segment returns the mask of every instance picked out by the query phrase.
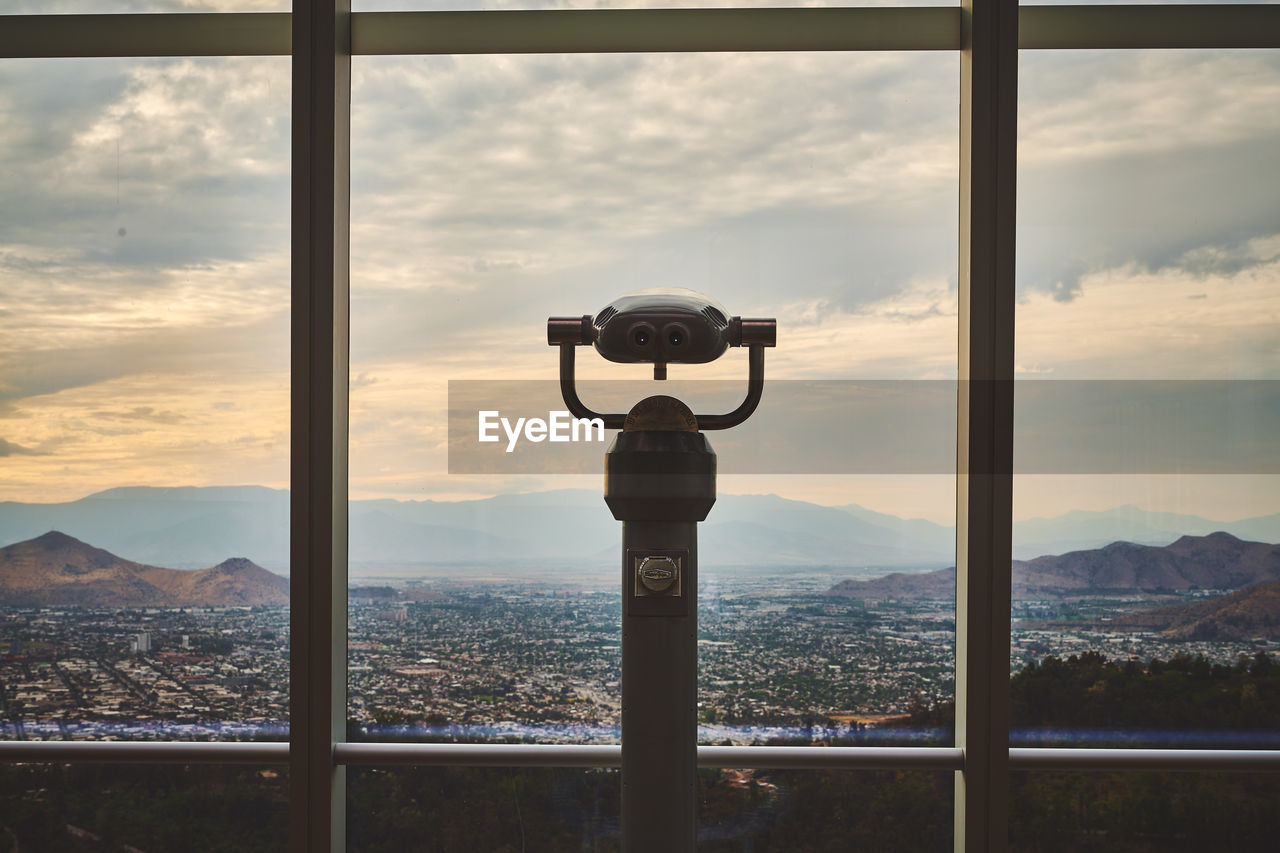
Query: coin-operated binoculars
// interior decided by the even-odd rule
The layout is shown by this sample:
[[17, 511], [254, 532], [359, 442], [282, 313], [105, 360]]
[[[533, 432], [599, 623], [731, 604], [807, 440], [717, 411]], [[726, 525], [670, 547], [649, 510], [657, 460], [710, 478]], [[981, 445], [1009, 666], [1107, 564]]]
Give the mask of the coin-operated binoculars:
[[[696, 806], [697, 522], [705, 519], [715, 501], [716, 455], [701, 430], [726, 429], [744, 422], [757, 407], [763, 390], [764, 348], [776, 345], [776, 320], [731, 317], [713, 300], [690, 290], [652, 290], [621, 297], [593, 316], [549, 318], [548, 344], [560, 347], [560, 384], [566, 406], [575, 418], [602, 419], [606, 428], [621, 430], [606, 454], [604, 498], [615, 518], [623, 522], [622, 573], [622, 806], [623, 848], [628, 853], [692, 853], [696, 843]], [[668, 363], [710, 363], [731, 347], [747, 347], [749, 366], [747, 396], [737, 408], [726, 414], [696, 415], [678, 399], [663, 394], [642, 399], [626, 415], [595, 413], [582, 403], [575, 388], [575, 349], [590, 344], [607, 360], [627, 363], [652, 362], [655, 380], [665, 379]]]

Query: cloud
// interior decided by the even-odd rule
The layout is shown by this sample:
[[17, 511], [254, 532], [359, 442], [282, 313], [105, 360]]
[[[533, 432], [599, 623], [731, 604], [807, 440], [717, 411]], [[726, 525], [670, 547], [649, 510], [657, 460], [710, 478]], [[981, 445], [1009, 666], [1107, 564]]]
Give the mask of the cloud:
[[[219, 322], [212, 314], [205, 325], [196, 319], [183, 323], [144, 325], [140, 328], [111, 324], [99, 329], [85, 328], [78, 346], [76, 339], [80, 326], [65, 310], [43, 321], [48, 324], [42, 335], [39, 317], [23, 317], [24, 334], [15, 331], [7, 339], [13, 343], [0, 350], [0, 407], [13, 407], [30, 398], [97, 384], [118, 378], [143, 375], [189, 376], [212, 372], [233, 375], [283, 368], [288, 362], [287, 314], [278, 306], [260, 313], [251, 309], [244, 316]], [[204, 389], [191, 380], [187, 393], [200, 396]], [[175, 304], [175, 320], [182, 314]], [[11, 324], [0, 322], [0, 330]]]
[[369, 387], [377, 383], [377, 377], [371, 376], [367, 373], [361, 372], [357, 376], [353, 376], [349, 381], [349, 390], [352, 391]]
[[0, 437], [0, 457], [5, 457], [22, 454], [23, 455], [39, 455], [38, 451], [10, 442]]
[[1249, 251], [1249, 241], [1280, 232], [1280, 173], [1275, 169], [1274, 138], [1249, 140], [1198, 151], [1178, 151], [1030, 168], [1021, 175], [1018, 241], [1018, 278], [1020, 291], [1041, 290], [1067, 301], [1079, 295], [1084, 276], [1126, 263], [1147, 271], [1184, 270], [1197, 275], [1235, 271], [1266, 260]]
[[97, 4], [83, 0], [10, 0], [6, 5], [6, 14], [76, 14], [108, 12], [115, 13], [193, 12], [216, 11], [231, 12], [270, 11], [288, 12], [290, 7], [288, 0], [112, 0], [107, 10], [96, 8]]
[[1145, 272], [1230, 273], [1267, 261], [1249, 249], [1250, 241], [1280, 232], [1280, 174], [1274, 158], [1280, 118], [1272, 106], [1280, 96], [1280, 58], [1272, 51], [1025, 52], [1020, 61], [1020, 82], [1017, 271], [1020, 292], [1046, 292], [1065, 302], [1079, 297], [1086, 277], [1124, 264]]
[[196, 60], [11, 60], [0, 96], [0, 156], [13, 167], [0, 175], [0, 285], [6, 310], [0, 317], [0, 422], [12, 446], [57, 449], [56, 458], [11, 455], [6, 461], [5, 491], [22, 499], [71, 498], [120, 483], [287, 483], [289, 325], [288, 58]]
[[[253, 374], [192, 370], [183, 374], [143, 373], [113, 378], [22, 400], [16, 413], [3, 419], [12, 440], [26, 447], [57, 448], [56, 456], [22, 456], [5, 459], [5, 493], [21, 500], [75, 499], [96, 490], [122, 484], [155, 484], [228, 485], [252, 483], [282, 487], [288, 484], [289, 452], [289, 402], [287, 365], [263, 365]], [[224, 411], [211, 403], [235, 396], [238, 408]]]
[[[395, 475], [395, 450], [411, 454], [413, 471], [440, 471], [444, 461], [439, 415], [446, 378], [549, 378], [556, 369], [539, 333], [546, 315], [595, 311], [618, 292], [659, 283], [713, 292], [735, 312], [777, 315], [781, 346], [768, 354], [770, 375], [781, 377], [950, 378], [956, 371], [954, 67], [842, 56], [803, 64], [785, 57], [357, 59], [352, 360], [379, 375], [379, 388], [353, 404], [352, 473], [361, 489]], [[1254, 375], [1269, 370], [1264, 318], [1275, 314], [1264, 243], [1277, 209], [1269, 169], [1275, 117], [1264, 108], [1277, 75], [1268, 57], [1219, 54], [1142, 63], [1125, 54], [1090, 54], [1038, 73], [1031, 56], [1020, 173], [1018, 358], [1021, 375], [1130, 377]], [[1135, 100], [1158, 98], [1171, 80], [1186, 81], [1196, 96], [1136, 114]], [[580, 358], [583, 376], [632, 376], [626, 368]], [[742, 365], [727, 357], [697, 375], [734, 378]], [[1210, 287], [1213, 300], [1181, 300], [1191, 311], [1168, 310], [1166, 304]]]
[[108, 410], [92, 412], [93, 418], [102, 419], [138, 422], [167, 425], [177, 424], [186, 419], [183, 415], [170, 411], [158, 411], [150, 406], [137, 406], [124, 411], [112, 411]]
[[[1246, 241], [1224, 246], [1202, 246], [1184, 253], [1172, 266], [1183, 270], [1201, 279], [1207, 279], [1215, 276], [1232, 275], [1241, 271], [1280, 260], [1280, 239], [1253, 238]], [[1194, 294], [1188, 298], [1207, 298], [1207, 294]]]
[[[557, 362], [542, 333], [547, 315], [594, 312], [621, 292], [661, 284], [711, 292], [736, 314], [778, 316], [780, 346], [767, 355], [771, 377], [950, 379], [957, 369], [957, 65], [954, 53], [912, 53], [354, 58], [351, 463], [353, 493], [453, 496], [555, 486], [559, 480], [452, 478], [444, 475], [444, 383], [459, 378], [553, 378]], [[9, 453], [5, 488], [28, 499], [134, 482], [281, 483], [288, 481], [289, 65], [287, 58], [218, 60], [9, 60], [0, 94], [0, 157], [15, 167], [0, 176], [0, 416], [9, 447], [58, 449], [58, 460]], [[1030, 52], [1021, 58], [1018, 362], [1022, 373], [1060, 378], [1274, 376], [1280, 182], [1274, 162], [1280, 60], [1266, 51]], [[203, 9], [215, 0], [120, 0], [120, 9]], [[737, 352], [710, 366], [673, 373], [739, 379], [743, 363]], [[583, 354], [582, 375], [636, 377], [646, 373]], [[839, 503], [840, 487], [813, 479], [777, 487]], [[56, 0], [29, 11], [69, 11], [75, 4]], [[943, 483], [934, 511], [945, 511], [953, 489]], [[883, 482], [861, 504], [895, 491]]]
[[772, 311], [800, 293], [849, 307], [889, 296], [925, 268], [942, 277], [955, 268], [955, 79], [952, 59], [931, 54], [356, 58], [353, 103], [353, 356], [357, 361], [416, 352], [430, 359], [495, 326], [538, 328], [548, 312], [594, 311], [619, 292], [653, 285], [686, 286], [713, 292], [736, 312]]
[[70, 266], [140, 272], [136, 286], [145, 287], [157, 266], [194, 266], [226, 261], [245, 262], [288, 241], [289, 85], [287, 57], [184, 59], [10, 60], [7, 83], [0, 92], [0, 156], [19, 167], [0, 174], [0, 191], [7, 198], [0, 219], [5, 236], [4, 261], [8, 269], [52, 271]]
[[[1275, 333], [1280, 315], [1280, 232], [1229, 250], [1243, 261], [1215, 271], [1190, 269], [1181, 264], [1154, 271], [1138, 264], [1122, 264], [1083, 275], [1078, 298], [1065, 303], [1051, 294], [1033, 291], [1022, 296], [1016, 315], [1016, 350], [1020, 363], [1033, 365], [1059, 379], [1280, 379], [1280, 347]], [[1212, 246], [1205, 253], [1218, 254]]]

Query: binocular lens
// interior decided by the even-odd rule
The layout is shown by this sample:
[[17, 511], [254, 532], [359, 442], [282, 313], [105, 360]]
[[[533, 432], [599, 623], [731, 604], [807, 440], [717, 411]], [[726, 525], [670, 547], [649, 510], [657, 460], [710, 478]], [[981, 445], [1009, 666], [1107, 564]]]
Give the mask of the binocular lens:
[[671, 346], [679, 346], [683, 344], [685, 340], [685, 335], [683, 331], [679, 329], [673, 329], [668, 332], [668, 341]]
[[647, 346], [651, 338], [650, 333], [647, 329], [639, 328], [634, 331], [633, 335], [633, 339], [636, 345], [641, 346]]

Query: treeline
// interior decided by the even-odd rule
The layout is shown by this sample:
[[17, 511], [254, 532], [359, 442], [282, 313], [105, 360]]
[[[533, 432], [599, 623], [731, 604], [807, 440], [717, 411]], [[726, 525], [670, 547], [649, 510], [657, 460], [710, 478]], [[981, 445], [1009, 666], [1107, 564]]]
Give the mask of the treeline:
[[216, 851], [220, 853], [274, 853], [288, 848], [288, 790], [287, 769], [214, 765], [116, 764], [14, 764], [5, 762], [0, 767], [0, 850], [43, 851], [62, 853], [102, 853], [122, 851]]
[[[1221, 747], [1277, 748], [1280, 737], [1280, 667], [1264, 653], [1238, 658], [1234, 665], [1213, 664], [1202, 657], [1177, 656], [1167, 661], [1112, 661], [1095, 652], [1064, 658], [1049, 657], [1016, 673], [1010, 680], [1011, 722], [1015, 746]], [[1280, 801], [1280, 773], [1235, 773], [1028, 771], [1011, 773], [1009, 795], [1011, 849], [1023, 851], [1127, 851], [1131, 853], [1214, 850], [1269, 851], [1276, 849], [1276, 806]], [[901, 726], [941, 730], [949, 743], [954, 724], [953, 703], [916, 710]]]
[[1177, 656], [1168, 661], [1154, 659], [1144, 665], [1136, 660], [1112, 661], [1094, 652], [1063, 659], [1051, 657], [1023, 669], [1010, 680], [1012, 728], [1028, 733], [1038, 729], [1117, 730], [1164, 732], [1168, 746], [1187, 745], [1187, 739], [1178, 733], [1211, 732], [1257, 733], [1256, 742], [1236, 737], [1232, 746], [1277, 746], [1276, 739], [1280, 734], [1280, 667], [1261, 651], [1252, 657], [1240, 656], [1234, 665], [1212, 664], [1203, 657]]
[[1012, 773], [1010, 780], [1010, 849], [1021, 851], [1100, 851], [1124, 853], [1201, 853], [1214, 850], [1235, 853], [1268, 853], [1276, 849], [1276, 807], [1280, 800], [1280, 773], [1224, 773], [1040, 771]]
[[[1263, 652], [1237, 658], [1233, 665], [1213, 663], [1201, 656], [1178, 655], [1169, 660], [1111, 660], [1093, 651], [1065, 658], [1049, 657], [1025, 667], [1010, 679], [1010, 715], [1015, 745], [1068, 745], [1111, 746], [1182, 747], [1280, 748], [1280, 665]], [[881, 725], [882, 732], [897, 730], [932, 733], [939, 742], [951, 743], [953, 739], [955, 708], [953, 701], [926, 707], [915, 701], [907, 717]]]
[[[1280, 667], [1264, 653], [1239, 658], [1230, 666], [1180, 654], [1169, 661], [1112, 661], [1094, 652], [1062, 659], [1050, 658], [1020, 671], [1011, 680], [1011, 720], [1019, 745], [1238, 747], [1276, 748], [1280, 732]], [[1021, 772], [1012, 774], [1010, 788], [1010, 833], [1014, 849], [1034, 851], [1266, 851], [1275, 849], [1275, 809], [1280, 800], [1280, 773]]]

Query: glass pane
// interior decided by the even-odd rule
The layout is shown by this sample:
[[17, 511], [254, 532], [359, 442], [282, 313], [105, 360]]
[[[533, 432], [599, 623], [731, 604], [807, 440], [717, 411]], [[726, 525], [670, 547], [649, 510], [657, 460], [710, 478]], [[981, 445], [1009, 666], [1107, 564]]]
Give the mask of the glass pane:
[[7, 200], [0, 224], [0, 276], [6, 296], [0, 319], [0, 449], [5, 457], [0, 509], [0, 677], [6, 710], [4, 738], [282, 737], [287, 714], [289, 375], [289, 59], [181, 60], [7, 60], [0, 83], [0, 158], [11, 166], [0, 175], [0, 191]]
[[248, 12], [290, 12], [292, 0], [6, 0], [0, 7], [0, 14], [111, 14], [134, 13]]
[[[353, 0], [352, 8], [355, 12], [378, 11], [449, 11], [522, 9], [621, 8], [701, 8], [723, 7], [738, 8], [763, 7], [772, 8], [814, 5], [833, 6], [852, 5], [828, 0], [818, 3], [810, 3], [803, 0], [702, 0], [695, 4], [672, 0], [546, 0]], [[891, 0], [864, 0], [853, 5], [866, 7], [881, 6], [954, 6], [958, 4], [945, 0], [913, 0], [909, 2], [895, 2]]]
[[[1020, 73], [1017, 357], [1013, 622], [1014, 670], [1040, 662], [1041, 669], [1015, 677], [1015, 736], [1044, 739], [1044, 729], [1079, 729], [1077, 740], [1113, 738], [1115, 728], [1148, 742], [1206, 743], [1276, 738], [1278, 720], [1241, 716], [1218, 699], [1255, 690], [1250, 668], [1280, 652], [1274, 617], [1280, 578], [1280, 480], [1275, 437], [1280, 368], [1275, 319], [1280, 308], [1280, 175], [1273, 167], [1280, 117], [1267, 107], [1280, 83], [1280, 55], [1269, 51], [1024, 52]], [[1049, 716], [1019, 704], [1020, 677], [1039, 703], [1058, 706]]]
[[288, 845], [288, 770], [287, 766], [258, 767], [214, 765], [68, 764], [13, 764], [0, 762], [0, 819], [9, 849], [76, 851], [138, 850], [279, 851]]
[[1017, 772], [1010, 776], [1010, 850], [1024, 851], [1070, 851], [1096, 849], [1126, 853], [1155, 850], [1184, 851], [1227, 849], [1234, 851], [1268, 851], [1274, 848], [1274, 805], [1280, 795], [1280, 778], [1273, 774], [1226, 773], [1074, 772]]
[[375, 768], [353, 766], [347, 769], [347, 849], [351, 851], [386, 851], [411, 849], [426, 851], [463, 849], [549, 851], [579, 849], [619, 851], [620, 775], [616, 770], [553, 768], [481, 768], [459, 767]]
[[[351, 851], [391, 851], [410, 846], [426, 851], [473, 848], [497, 851], [619, 850], [620, 776], [617, 770], [517, 768], [352, 768], [348, 770], [347, 843]], [[735, 769], [700, 771], [699, 850], [705, 853], [748, 850], [823, 853], [861, 849], [914, 851], [951, 850], [953, 773], [901, 772], [768, 771]]]
[[[1075, 5], [1175, 5], [1188, 4], [1211, 5], [1219, 4], [1226, 5], [1247, 5], [1274, 3], [1276, 0], [1243, 0], [1243, 3], [1238, 3], [1234, 0], [1212, 0], [1208, 3], [1204, 3], [1204, 0], [1083, 0], [1085, 1]], [[1025, 0], [1019, 5], [1066, 5], [1050, 0]]]
[[[530, 416], [563, 407], [543, 326], [548, 316], [594, 313], [619, 294], [646, 287], [686, 287], [714, 295], [731, 314], [778, 317], [781, 344], [767, 353], [765, 402], [745, 426], [712, 434], [720, 472], [716, 505], [700, 530], [700, 648], [703, 738], [749, 742], [843, 737], [951, 698], [953, 673], [956, 134], [955, 57], [919, 54], [357, 57], [353, 68], [350, 707], [358, 732], [371, 737], [495, 737], [610, 741], [618, 736], [619, 527], [600, 497], [602, 442], [571, 441], [565, 458], [496, 453], [494, 467], [476, 471], [460, 447], [476, 443], [477, 409], [459, 401], [496, 380]], [[725, 411], [741, 399], [745, 367], [738, 351], [710, 365], [674, 365], [665, 387], [652, 384], [649, 364], [611, 364], [584, 347], [578, 374], [623, 409], [659, 390], [683, 397], [698, 411]], [[891, 462], [880, 449], [899, 440]]]
[[727, 769], [701, 772], [702, 796], [699, 812], [699, 850], [708, 853], [734, 853], [741, 850], [835, 853], [852, 850], [901, 851], [952, 851], [954, 774], [913, 771], [840, 771]]

